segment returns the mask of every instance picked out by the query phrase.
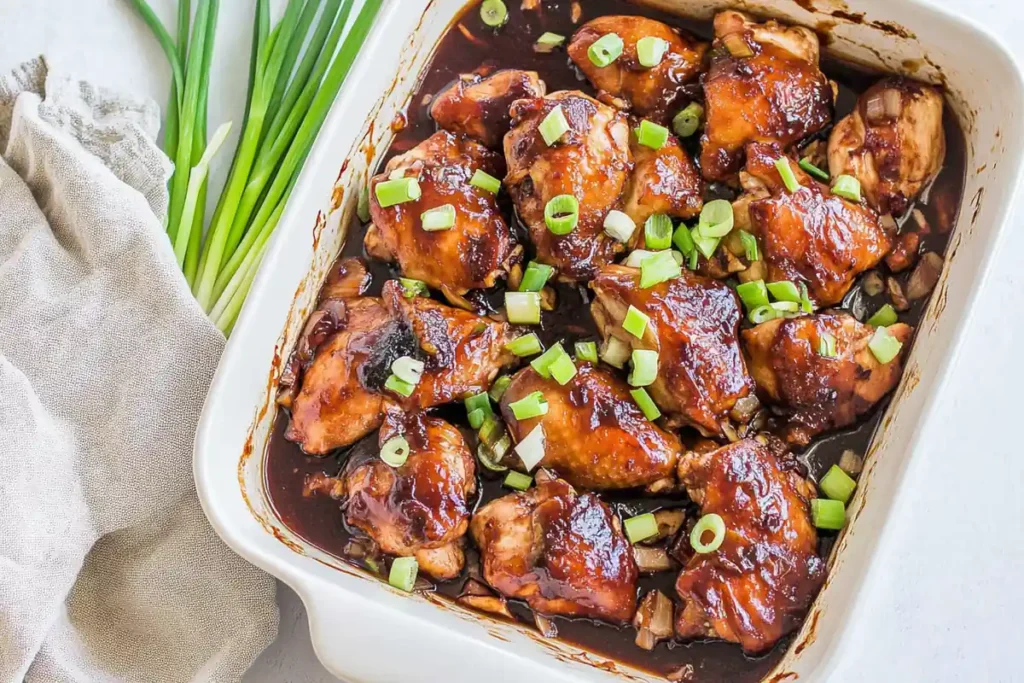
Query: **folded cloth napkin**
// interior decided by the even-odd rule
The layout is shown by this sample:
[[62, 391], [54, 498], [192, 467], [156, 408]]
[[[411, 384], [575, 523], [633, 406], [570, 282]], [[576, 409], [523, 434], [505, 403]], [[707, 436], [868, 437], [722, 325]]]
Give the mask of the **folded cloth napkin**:
[[204, 517], [195, 494], [191, 468], [193, 436], [203, 400], [225, 341], [191, 297], [163, 230], [170, 163], [152, 141], [159, 127], [158, 107], [48, 73], [45, 61], [36, 59], [0, 81], [0, 539], [0, 682], [113, 681], [166, 682], [237, 680], [274, 637], [278, 621], [272, 580], [236, 556], [219, 541]]

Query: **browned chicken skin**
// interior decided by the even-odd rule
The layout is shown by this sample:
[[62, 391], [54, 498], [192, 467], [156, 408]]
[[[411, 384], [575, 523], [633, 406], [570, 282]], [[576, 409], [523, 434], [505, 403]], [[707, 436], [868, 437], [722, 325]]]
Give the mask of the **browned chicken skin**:
[[[568, 47], [569, 56], [598, 91], [599, 100], [622, 109], [630, 109], [636, 114], [663, 123], [674, 115], [673, 105], [680, 99], [685, 85], [695, 80], [701, 72], [708, 45], [682, 31], [655, 20], [639, 16], [603, 16], [586, 23], [574, 35]], [[591, 45], [603, 36], [615, 32], [623, 41], [623, 52], [616, 61], [605, 67], [598, 67], [589, 59], [588, 52]], [[668, 43], [668, 49], [659, 64], [649, 68], [640, 64], [637, 53], [637, 42], [644, 37], [660, 38]]]
[[840, 303], [858, 275], [878, 264], [891, 248], [893, 241], [880, 225], [877, 213], [865, 204], [854, 203], [831, 193], [828, 187], [812, 179], [790, 158], [790, 166], [801, 187], [791, 194], [785, 187], [774, 162], [784, 155], [777, 145], [753, 143], [747, 147], [747, 172], [763, 184], [770, 196], [750, 201], [741, 196], [734, 205], [738, 225], [749, 225], [749, 229], [759, 240], [769, 282], [787, 280], [806, 283], [811, 298], [819, 307]]
[[[636, 135], [631, 135], [631, 144], [635, 166], [624, 201], [624, 211], [639, 227], [653, 214], [665, 214], [677, 219], [689, 219], [698, 216], [703, 206], [704, 183], [692, 159], [680, 145], [678, 139], [670, 135], [667, 143], [658, 151], [638, 143]], [[643, 230], [637, 230], [634, 234], [642, 239]]]
[[[858, 417], [869, 410], [898, 383], [902, 370], [902, 354], [885, 365], [879, 363], [867, 345], [875, 331], [873, 327], [861, 323], [845, 312], [827, 312], [812, 316], [773, 320], [743, 331], [742, 336], [752, 372], [762, 398], [783, 408], [789, 416], [784, 432], [785, 438], [792, 443], [806, 445], [816, 433], [853, 424]], [[836, 357], [823, 357], [818, 352], [822, 333], [829, 333], [835, 340]], [[912, 330], [907, 324], [898, 323], [888, 328], [891, 334], [904, 344], [909, 342]]]
[[[744, 149], [749, 142], [777, 142], [785, 147], [825, 128], [832, 120], [834, 94], [829, 82], [819, 69], [819, 43], [816, 35], [807, 28], [781, 25], [774, 21], [759, 24], [740, 12], [728, 10], [717, 14], [714, 21], [715, 35], [710, 68], [704, 81], [706, 124], [702, 142], [701, 169], [707, 180], [731, 181], [742, 166]], [[749, 56], [733, 56], [728, 47], [741, 53], [748, 52]]]
[[[543, 426], [545, 437], [545, 456], [539, 465], [555, 471], [572, 485], [591, 490], [630, 488], [648, 485], [672, 476], [681, 447], [678, 438], [648, 421], [629, 394], [629, 386], [606, 370], [585, 362], [577, 364], [577, 375], [563, 387], [553, 379], [544, 379], [530, 366], [516, 374], [500, 401], [502, 414], [514, 440], [518, 443], [539, 425]], [[540, 418], [517, 421], [509, 405], [536, 391], [541, 391], [548, 403], [548, 413]]]
[[595, 494], [578, 495], [566, 481], [546, 479], [541, 472], [536, 487], [491, 501], [475, 512], [469, 531], [480, 549], [483, 577], [492, 587], [507, 597], [523, 599], [539, 614], [585, 617], [623, 623], [632, 618], [636, 608], [636, 586], [638, 574], [631, 547], [621, 529], [619, 518]]
[[[367, 231], [364, 242], [368, 254], [384, 261], [397, 262], [404, 276], [424, 281], [428, 286], [441, 290], [454, 304], [469, 308], [462, 296], [471, 289], [491, 288], [521, 257], [521, 250], [498, 208], [496, 195], [469, 184], [477, 169], [498, 177], [502, 176], [504, 165], [500, 155], [467, 138], [442, 131], [435, 134], [408, 152], [389, 160], [384, 172], [371, 180], [370, 207], [373, 223]], [[418, 177], [422, 195], [420, 199], [385, 208], [380, 207], [373, 189], [396, 171], [404, 172], [403, 177]], [[423, 229], [421, 216], [424, 212], [445, 205], [455, 206], [456, 220], [453, 228], [428, 232]]]
[[450, 86], [436, 96], [431, 105], [430, 114], [440, 128], [476, 139], [490, 148], [500, 148], [504, 137], [511, 127], [510, 107], [514, 101], [525, 98], [542, 97], [547, 93], [545, 84], [536, 72], [513, 69], [503, 69], [484, 77], [479, 74], [464, 74]]
[[943, 125], [943, 97], [937, 89], [902, 77], [889, 77], [877, 83], [862, 94], [853, 112], [838, 122], [830, 135], [828, 150], [830, 171], [833, 175], [846, 174], [856, 177], [860, 182], [862, 191], [872, 206], [882, 213], [903, 214], [941, 168], [946, 149]]
[[[737, 337], [742, 312], [735, 292], [725, 284], [684, 270], [680, 277], [647, 289], [639, 288], [640, 270], [612, 264], [602, 269], [592, 284], [596, 296], [591, 311], [603, 337], [614, 336], [638, 349], [656, 350], [659, 354], [658, 378], [649, 388], [652, 397], [664, 411], [678, 416], [707, 435], [720, 435], [722, 421], [738, 400], [753, 392], [753, 382], [747, 372]], [[630, 305], [651, 318], [642, 340], [634, 337], [621, 327]]]
[[[570, 281], [590, 279], [601, 265], [609, 263], [624, 247], [603, 233], [603, 224], [608, 212], [618, 206], [633, 166], [629, 143], [630, 130], [625, 115], [577, 91], [564, 91], [551, 94], [546, 97], [520, 100], [511, 107], [513, 127], [505, 139], [505, 151], [508, 168], [506, 183], [516, 206], [519, 217], [528, 228], [540, 262], [554, 266], [563, 280]], [[544, 219], [545, 205], [558, 195], [573, 195], [579, 203], [579, 222], [573, 231], [565, 235], [556, 235], [549, 230]], [[571, 130], [552, 146], [546, 144], [538, 129], [541, 122], [556, 106], [561, 106]]]
[[778, 639], [794, 629], [817, 592], [825, 576], [825, 563], [816, 555], [817, 535], [810, 519], [809, 501], [816, 496], [814, 486], [799, 474], [797, 462], [776, 439], [745, 439], [706, 453], [689, 452], [680, 459], [679, 475], [691, 498], [700, 505], [702, 514], [719, 514], [725, 523], [726, 535], [721, 547], [707, 554], [694, 553], [677, 579], [676, 588], [684, 607], [677, 612], [676, 634], [684, 639], [714, 637], [739, 643], [747, 653], [755, 654], [769, 649]]

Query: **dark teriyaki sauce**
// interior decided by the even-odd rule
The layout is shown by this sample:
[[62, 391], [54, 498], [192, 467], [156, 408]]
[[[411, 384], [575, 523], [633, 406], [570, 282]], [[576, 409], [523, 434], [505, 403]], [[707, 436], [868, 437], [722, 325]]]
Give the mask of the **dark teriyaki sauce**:
[[[380, 165], [395, 155], [405, 152], [437, 130], [428, 113], [430, 98], [463, 73], [484, 69], [515, 68], [538, 71], [550, 92], [574, 88], [593, 95], [591, 85], [577, 73], [562, 48], [548, 55], [533, 52], [533, 43], [545, 30], [571, 37], [577, 27], [594, 17], [611, 14], [643, 14], [710, 39], [711, 26], [619, 0], [586, 0], [579, 25], [571, 23], [569, 0], [544, 1], [540, 11], [521, 11], [519, 0], [508, 2], [509, 22], [496, 32], [480, 20], [476, 2], [471, 4], [443, 38], [410, 101], [405, 121]], [[309, 457], [283, 437], [289, 415], [278, 412], [266, 456], [266, 485], [275, 510], [284, 524], [312, 544], [347, 561], [373, 571], [373, 567], [347, 556], [345, 546], [362, 535], [346, 526], [340, 503], [326, 496], [303, 496], [306, 477], [319, 473], [337, 475], [348, 458], [374, 457], [377, 451], [377, 434], [327, 457]], [[635, 629], [591, 621], [554, 618], [560, 638], [596, 653], [663, 676], [690, 664], [695, 681], [757, 681], [778, 662], [793, 638], [783, 638], [770, 652], [758, 657], [745, 656], [737, 645], [722, 642], [662, 643], [649, 653], [634, 646]], [[956, 117], [946, 108], [947, 154], [943, 170], [917, 205], [932, 228], [922, 240], [922, 249], [943, 254], [960, 208], [965, 170], [964, 138]], [[558, 309], [545, 315], [538, 332], [546, 344], [556, 341], [600, 340], [589, 312], [590, 293], [585, 287], [558, 285]], [[884, 400], [854, 428], [819, 436], [799, 455], [816, 481], [848, 449], [864, 455], [889, 399]], [[838, 83], [837, 120], [853, 108], [856, 98], [880, 76], [825, 58], [822, 71]], [[684, 496], [673, 499], [646, 498], [635, 492], [617, 492], [601, 496], [625, 517], [664, 507], [684, 507], [696, 511]], [[843, 302], [861, 320], [886, 302], [884, 293], [870, 298], [857, 286]], [[501, 477], [480, 468], [478, 506], [510, 492], [501, 486]], [[666, 572], [639, 580], [639, 596], [657, 588], [672, 598], [676, 572]], [[477, 556], [469, 549], [464, 577], [433, 586], [436, 593], [453, 598], [459, 596]], [[440, 408], [435, 412], [462, 428], [473, 451], [477, 440], [468, 428], [461, 404]], [[365, 225], [354, 224], [341, 256], [363, 256], [362, 244]], [[378, 294], [384, 282], [398, 273], [389, 266], [367, 259], [375, 279], [370, 294]], [[900, 319], [916, 326], [928, 301], [926, 296]], [[525, 604], [510, 600], [510, 609], [523, 623], [533, 623]], [[836, 536], [822, 532], [819, 549], [823, 557], [829, 553]], [[524, 227], [516, 223], [510, 202], [504, 206], [532, 256]], [[486, 294], [482, 303], [497, 307], [501, 291]], [[685, 142], [697, 157], [696, 136]], [[897, 277], [904, 283], [910, 271]], [[911, 220], [909, 210], [901, 221]]]

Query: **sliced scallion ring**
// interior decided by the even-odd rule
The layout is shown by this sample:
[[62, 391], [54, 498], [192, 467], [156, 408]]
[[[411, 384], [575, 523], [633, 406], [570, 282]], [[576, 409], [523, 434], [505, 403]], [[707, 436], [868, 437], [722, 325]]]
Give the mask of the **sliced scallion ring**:
[[889, 304], [885, 304], [880, 308], [866, 321], [868, 325], [875, 327], [887, 327], [896, 323], [899, 318], [894, 308]]
[[551, 377], [550, 369], [553, 363], [559, 358], [567, 355], [561, 343], [557, 342], [540, 356], [530, 362], [532, 368], [542, 377], [546, 379]]
[[792, 168], [788, 157], [781, 157], [775, 161], [775, 166], [779, 173], [783, 183], [788, 191], [792, 193], [798, 191], [801, 187]]
[[398, 178], [377, 183], [375, 187], [375, 195], [381, 208], [387, 208], [404, 203], [418, 200], [422, 193], [419, 183], [415, 178]]
[[571, 358], [567, 353], [563, 353], [550, 365], [549, 370], [550, 376], [563, 386], [573, 379], [577, 373], [577, 369]]
[[392, 373], [400, 379], [411, 384], [418, 384], [422, 377], [424, 371], [425, 365], [423, 361], [416, 360], [409, 356], [401, 356], [392, 363], [391, 368]]
[[845, 507], [842, 501], [826, 499], [815, 499], [811, 501], [811, 516], [813, 525], [819, 529], [834, 530], [841, 530], [845, 522]]
[[380, 456], [383, 461], [392, 467], [397, 468], [405, 464], [410, 454], [410, 446], [407, 440], [402, 436], [396, 436], [387, 440], [381, 448]]
[[456, 220], [456, 210], [454, 205], [447, 204], [442, 206], [431, 209], [421, 214], [421, 223], [423, 230], [429, 232], [446, 230], [454, 227]]
[[661, 38], [650, 36], [646, 36], [637, 41], [636, 45], [637, 59], [641, 65], [648, 68], [652, 68], [660, 64], [669, 48], [669, 43], [665, 40]]
[[415, 389], [416, 385], [405, 381], [393, 374], [386, 379], [385, 384], [385, 388], [398, 394], [404, 397], [408, 397], [411, 396]]
[[770, 307], [780, 314], [784, 315], [791, 314], [795, 314], [800, 310], [800, 306], [799, 302], [791, 301], [775, 301], [770, 304]]
[[510, 471], [504, 480], [503, 485], [509, 488], [520, 491], [526, 491], [533, 484], [533, 478], [528, 475], [513, 471]]
[[736, 287], [736, 291], [748, 311], [769, 305], [768, 291], [763, 280], [759, 280], [761, 279], [740, 284]]
[[818, 355], [825, 358], [833, 358], [837, 357], [836, 338], [831, 333], [825, 332], [819, 333]]
[[357, 215], [361, 223], [366, 223], [371, 219], [369, 195], [369, 188], [365, 186], [360, 193], [357, 205]]
[[[724, 541], [726, 534], [726, 525], [721, 516], [715, 513], [704, 514], [697, 522], [690, 533], [690, 543], [695, 552], [702, 554], [707, 554], [718, 550]], [[705, 534], [710, 532], [713, 538], [705, 544], [704, 539]]]
[[571, 127], [566, 117], [562, 106], [559, 104], [553, 108], [541, 122], [538, 129], [547, 146], [551, 147], [570, 131]]
[[606, 233], [614, 239], [622, 243], [628, 242], [632, 236], [636, 228], [636, 224], [628, 215], [621, 211], [617, 210], [613, 210], [608, 213], [605, 219], [603, 226]]
[[590, 45], [588, 49], [588, 57], [592, 64], [600, 68], [606, 67], [613, 63], [622, 55], [624, 48], [624, 43], [621, 37], [614, 33], [610, 33], [603, 36]]
[[659, 531], [657, 521], [653, 513], [645, 513], [625, 520], [623, 525], [626, 536], [631, 543], [636, 544], [656, 536]]
[[639, 127], [635, 130], [639, 144], [655, 150], [660, 150], [668, 142], [669, 130], [665, 127], [645, 119], [640, 122]]
[[832, 194], [839, 196], [850, 201], [859, 203], [861, 200], [861, 186], [859, 180], [855, 177], [843, 174], [837, 177], [831, 189]]
[[482, 411], [487, 417], [493, 415], [493, 409], [490, 402], [490, 398], [487, 392], [482, 392], [468, 396], [464, 400], [464, 406], [468, 414], [478, 410]]
[[512, 402], [508, 406], [517, 420], [524, 420], [544, 416], [548, 411], [548, 403], [544, 397], [543, 393], [539, 391], [534, 391], [518, 401]]
[[519, 287], [519, 291], [533, 292], [537, 292], [541, 291], [547, 282], [554, 273], [554, 268], [549, 265], [539, 263], [531, 260], [528, 264]]
[[802, 282], [799, 282], [800, 299], [800, 305], [803, 312], [810, 314], [814, 312], [814, 307], [809, 297], [808, 289], [806, 283]]
[[672, 244], [673, 226], [672, 220], [667, 214], [655, 214], [651, 215], [647, 220], [644, 227], [645, 243], [646, 248], [653, 251], [664, 250], [669, 248]]
[[590, 342], [576, 342], [574, 349], [577, 360], [593, 363], [598, 363], [598, 350], [596, 342]]
[[868, 347], [878, 362], [884, 365], [894, 360], [899, 354], [902, 348], [902, 343], [891, 334], [886, 327], [877, 327], [872, 337], [868, 343]]
[[550, 53], [565, 43], [566, 37], [562, 35], [550, 32], [546, 32], [538, 38], [534, 45], [534, 51], [541, 53]]
[[[691, 229], [691, 237], [696, 248], [694, 254], [699, 253], [703, 255], [708, 259], [712, 258], [720, 243], [721, 238], [715, 237], [708, 237], [702, 234], [699, 224]], [[695, 264], [694, 256], [690, 255], [691, 264]]]
[[750, 311], [748, 318], [755, 326], [779, 317], [779, 313], [770, 305], [762, 305]]
[[485, 443], [480, 443], [477, 450], [477, 457], [479, 461], [487, 470], [495, 472], [503, 472], [508, 470], [508, 466], [501, 465], [491, 448]]
[[424, 281], [406, 278], [399, 278], [399, 282], [403, 289], [403, 295], [407, 298], [414, 298], [418, 296], [425, 296], [429, 295], [429, 289]]
[[495, 379], [488, 393], [491, 399], [496, 402], [499, 402], [510, 384], [511, 384], [511, 377], [507, 375], [502, 375]]
[[681, 255], [672, 249], [658, 252], [642, 261], [640, 284], [641, 289], [646, 289], [681, 276]]
[[535, 333], [530, 333], [519, 337], [507, 343], [504, 347], [517, 356], [522, 357], [532, 355], [539, 353], [543, 350], [539, 337]]
[[501, 181], [482, 170], [477, 169], [472, 177], [470, 181], [470, 185], [477, 188], [482, 189], [493, 194], [497, 194], [501, 188]]
[[848, 503], [856, 487], [856, 481], [836, 465], [832, 466], [825, 475], [819, 482], [819, 489], [830, 499], [842, 502], [844, 504]]
[[693, 240], [689, 227], [681, 223], [675, 231], [673, 238], [673, 243], [686, 258], [696, 251], [696, 246]]
[[657, 379], [658, 369], [659, 355], [657, 351], [649, 350], [634, 350], [631, 355], [632, 371], [628, 377], [628, 383], [634, 387], [645, 387], [651, 385]]
[[695, 101], [689, 104], [674, 117], [672, 123], [674, 132], [681, 138], [689, 137], [695, 134], [700, 127], [704, 113], [704, 108]]
[[654, 421], [661, 417], [661, 413], [657, 406], [646, 390], [642, 388], [638, 388], [630, 391], [631, 396], [643, 413], [646, 418], [650, 421]]
[[484, 0], [481, 5], [480, 12], [481, 18], [486, 25], [493, 28], [498, 28], [504, 25], [508, 20], [508, 11], [505, 3], [501, 0]]
[[622, 324], [624, 330], [636, 338], [642, 338], [649, 324], [649, 317], [634, 306], [630, 305]]
[[824, 182], [828, 182], [830, 178], [829, 174], [812, 163], [808, 157], [803, 157], [798, 163], [799, 167], [813, 177]]
[[545, 222], [549, 230], [555, 235], [564, 235], [572, 232], [577, 226], [579, 219], [579, 202], [574, 196], [566, 194], [554, 197], [545, 205]]
[[758, 243], [756, 238], [750, 233], [740, 229], [739, 234], [741, 242], [745, 251], [745, 255], [748, 262], [752, 263], [760, 259]]
[[701, 211], [698, 227], [700, 234], [706, 238], [721, 238], [728, 234], [734, 226], [734, 212], [730, 202], [723, 199], [716, 199], [706, 203]]
[[798, 288], [793, 282], [787, 281], [779, 281], [767, 284], [767, 289], [777, 301], [793, 302], [800, 303], [800, 293]]
[[505, 292], [506, 315], [509, 322], [515, 324], [539, 324], [541, 315], [540, 293], [535, 292]]
[[416, 559], [412, 557], [398, 557], [393, 560], [391, 566], [389, 574], [389, 584], [398, 589], [407, 592], [411, 592], [414, 586], [418, 573], [418, 563]]
[[477, 409], [468, 413], [468, 422], [473, 429], [479, 429], [483, 426], [487, 416], [485, 412], [481, 409]]

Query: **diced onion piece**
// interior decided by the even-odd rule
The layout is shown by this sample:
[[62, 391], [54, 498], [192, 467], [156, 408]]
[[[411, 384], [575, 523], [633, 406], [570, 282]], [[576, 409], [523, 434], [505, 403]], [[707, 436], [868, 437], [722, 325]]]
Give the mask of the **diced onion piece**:
[[421, 214], [421, 223], [423, 230], [429, 232], [445, 230], [454, 227], [456, 220], [456, 211], [455, 206], [451, 204], [447, 204], [427, 211]]
[[411, 395], [415, 389], [416, 385], [405, 381], [393, 374], [389, 376], [385, 382], [385, 388], [402, 396], [407, 397]]
[[616, 337], [610, 336], [605, 342], [601, 351], [600, 356], [601, 360], [610, 365], [619, 369], [623, 368], [630, 357], [630, 346], [626, 343]]
[[839, 463], [840, 469], [853, 476], [859, 475], [863, 468], [863, 458], [853, 450], [848, 449], [843, 451]]
[[841, 530], [845, 522], [845, 507], [842, 501], [826, 499], [815, 499], [811, 501], [811, 515], [814, 526], [820, 529], [833, 530]]
[[594, 342], [575, 342], [575, 355], [578, 360], [587, 362], [596, 363], [598, 362], [598, 353], [597, 344]]
[[775, 165], [785, 186], [790, 193], [798, 191], [801, 187], [792, 168], [788, 157], [781, 157], [775, 161]]
[[786, 281], [767, 283], [767, 289], [775, 299], [779, 301], [793, 302], [800, 303], [800, 293], [798, 287], [792, 282]]
[[539, 130], [547, 146], [552, 146], [571, 130], [571, 127], [567, 120], [562, 106], [559, 104], [551, 110], [543, 120], [539, 126]]
[[403, 289], [403, 295], [407, 298], [414, 298], [418, 296], [424, 296], [429, 295], [429, 289], [424, 281], [406, 278], [399, 278], [399, 281]]
[[696, 102], [692, 102], [675, 116], [672, 123], [674, 132], [681, 138], [689, 137], [696, 133], [700, 127], [704, 113], [704, 108]]
[[833, 358], [837, 357], [836, 339], [831, 333], [825, 332], [821, 332], [819, 336], [818, 355], [827, 358]]
[[630, 391], [631, 396], [648, 420], [653, 422], [661, 417], [661, 413], [657, 406], [644, 388], [638, 388]]
[[751, 310], [747, 317], [754, 326], [772, 320], [780, 316], [771, 305], [763, 305]]
[[468, 419], [470, 426], [474, 429], [480, 429], [483, 425], [487, 416], [485, 412], [481, 409], [477, 409], [468, 413]]
[[840, 468], [836, 465], [833, 465], [819, 482], [819, 489], [829, 498], [846, 504], [850, 499], [856, 487], [856, 481]]
[[507, 343], [504, 347], [517, 356], [522, 357], [532, 355], [539, 353], [543, 350], [539, 337], [533, 333], [521, 336]]
[[541, 376], [546, 379], [551, 377], [550, 370], [551, 366], [559, 357], [568, 355], [559, 341], [537, 358], [531, 361], [531, 367]]
[[756, 238], [750, 233], [740, 229], [739, 235], [743, 248], [744, 248], [747, 261], [752, 263], [761, 259], [760, 258], [758, 244]]
[[828, 182], [830, 180], [830, 176], [828, 173], [814, 165], [808, 157], [803, 157], [798, 163], [799, 167], [813, 177], [824, 182]]
[[894, 308], [889, 304], [885, 304], [880, 308], [867, 320], [867, 324], [876, 327], [888, 327], [894, 324], [898, 321], [898, 315]]
[[550, 365], [549, 370], [551, 377], [561, 385], [564, 386], [577, 374], [577, 369], [571, 358], [567, 353], [564, 353], [557, 357], [554, 362]]
[[549, 265], [539, 263], [531, 260], [528, 264], [519, 287], [519, 291], [524, 292], [539, 292], [543, 288], [554, 272], [554, 268]]
[[637, 58], [641, 65], [648, 68], [652, 68], [660, 64], [665, 54], [669, 48], [668, 42], [661, 38], [649, 36], [639, 39], [636, 44]]
[[515, 450], [521, 461], [528, 472], [533, 470], [543, 459], [545, 455], [545, 436], [542, 424], [538, 424], [516, 447]]
[[468, 396], [464, 400], [464, 405], [467, 413], [471, 413], [476, 410], [482, 410], [486, 416], [493, 415], [493, 409], [491, 405], [489, 394], [486, 392], [482, 392]]
[[412, 557], [398, 557], [393, 560], [391, 566], [389, 576], [389, 584], [398, 589], [407, 592], [411, 592], [415, 584], [418, 572], [418, 563], [416, 559]]
[[615, 62], [622, 55], [624, 48], [624, 44], [622, 38], [614, 33], [608, 33], [597, 40], [588, 48], [588, 56], [592, 64], [600, 68], [606, 67]]
[[[692, 529], [690, 536], [691, 547], [699, 554], [707, 554], [715, 551], [723, 544], [726, 534], [726, 524], [720, 515], [711, 512], [701, 517]], [[704, 535], [709, 532], [714, 536], [709, 542], [704, 542]]]
[[631, 543], [636, 544], [657, 535], [658, 531], [657, 521], [652, 513], [646, 513], [629, 518], [624, 521], [624, 530], [627, 537]]
[[[696, 248], [694, 254], [698, 253], [702, 254], [708, 259], [712, 258], [720, 243], [720, 238], [707, 237], [701, 234], [699, 225], [691, 228], [691, 237]], [[690, 259], [691, 264], [695, 263], [694, 257], [691, 253]]]
[[645, 223], [645, 244], [647, 249], [654, 251], [664, 250], [669, 248], [672, 245], [673, 227], [672, 219], [667, 215], [663, 214], [652, 214]]
[[400, 379], [411, 384], [418, 384], [423, 374], [425, 366], [423, 361], [416, 360], [408, 356], [401, 356], [392, 363], [391, 368], [392, 373]]
[[721, 238], [728, 234], [734, 226], [734, 212], [730, 202], [723, 199], [717, 199], [705, 203], [699, 218], [698, 227], [701, 236], [707, 238]]
[[895, 359], [899, 354], [902, 348], [902, 343], [891, 334], [886, 327], [877, 327], [874, 334], [868, 343], [868, 347], [879, 363], [886, 364]]
[[510, 471], [503, 482], [505, 487], [520, 491], [526, 491], [533, 484], [533, 479], [531, 476], [515, 471]]
[[549, 230], [556, 235], [564, 235], [570, 233], [576, 228], [579, 218], [579, 202], [573, 195], [560, 195], [551, 199], [545, 206], [545, 222]]
[[477, 188], [482, 189], [493, 194], [497, 194], [501, 188], [501, 181], [482, 170], [477, 169], [470, 181], [470, 185]]
[[737, 32], [728, 34], [722, 37], [722, 41], [731, 55], [736, 58], [744, 58], [753, 56], [754, 52], [745, 39], [742, 33]]
[[675, 231], [673, 238], [673, 242], [685, 258], [688, 257], [697, 250], [689, 228], [684, 224], [680, 224]]
[[379, 205], [383, 208], [388, 208], [400, 204], [420, 199], [422, 193], [418, 181], [413, 178], [400, 178], [379, 182], [375, 187], [375, 195]]
[[494, 29], [502, 26], [508, 21], [508, 12], [505, 3], [501, 0], [484, 0], [481, 6], [480, 12], [483, 22]]
[[642, 338], [647, 328], [649, 321], [649, 317], [630, 304], [622, 324], [624, 330], [637, 338]]
[[509, 404], [509, 408], [517, 420], [524, 420], [544, 416], [548, 411], [548, 404], [541, 391], [536, 391], [517, 401], [513, 402]]
[[645, 387], [651, 385], [657, 379], [658, 371], [659, 355], [657, 351], [651, 350], [634, 350], [631, 355], [632, 371], [628, 377], [628, 381], [631, 386], [638, 387]]
[[761, 279], [740, 284], [735, 288], [748, 312], [761, 307], [769, 305], [768, 291], [763, 280], [759, 280]]
[[509, 322], [515, 324], [539, 324], [541, 313], [540, 294], [535, 292], [505, 292], [506, 314]]
[[635, 222], [623, 211], [613, 210], [609, 212], [604, 221], [603, 227], [605, 232], [614, 239], [622, 243], [628, 242], [632, 236], [636, 228]]
[[885, 118], [885, 106], [883, 100], [882, 92], [875, 92], [866, 99], [865, 108], [865, 112], [868, 123], [873, 125], [882, 122]]
[[636, 130], [636, 134], [638, 139], [639, 144], [655, 150], [660, 150], [667, 143], [669, 132], [667, 128], [644, 118]]
[[510, 384], [511, 384], [511, 377], [507, 375], [503, 375], [494, 380], [488, 393], [491, 399], [496, 402], [499, 402]]
[[654, 256], [655, 252], [646, 250], [637, 249], [637, 250], [632, 251], [622, 264], [628, 267], [637, 268], [641, 267], [642, 263], [650, 257]]
[[396, 468], [401, 467], [407, 460], [410, 454], [410, 446], [407, 440], [402, 436], [396, 436], [387, 440], [382, 447], [380, 452], [380, 456], [383, 461], [389, 465]]
[[883, 91], [882, 96], [885, 114], [890, 120], [898, 118], [901, 114], [903, 109], [902, 96], [899, 90], [892, 88], [888, 88]]
[[831, 189], [832, 194], [836, 195], [853, 202], [861, 202], [861, 187], [858, 179], [849, 175], [844, 174], [837, 177]]
[[566, 37], [562, 35], [550, 32], [546, 32], [538, 38], [534, 45], [534, 51], [540, 53], [550, 53], [565, 43]]
[[[646, 289], [675, 278], [681, 276], [681, 256], [673, 250], [667, 250], [658, 252], [641, 263], [641, 269], [640, 288]], [[676, 256], [680, 257], [678, 262]]]

